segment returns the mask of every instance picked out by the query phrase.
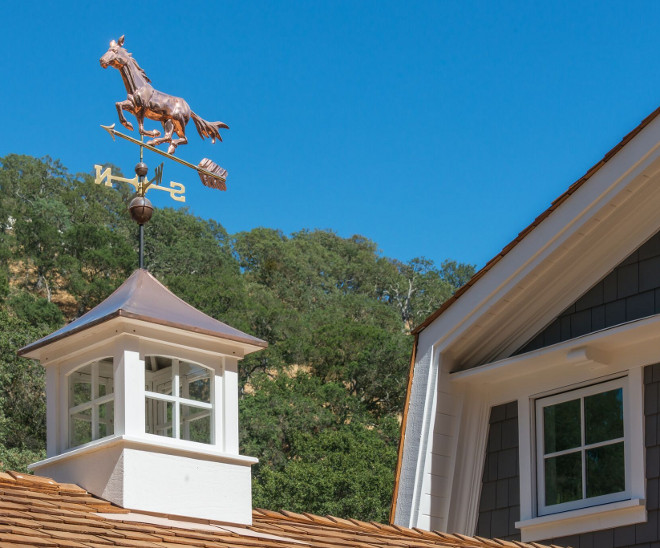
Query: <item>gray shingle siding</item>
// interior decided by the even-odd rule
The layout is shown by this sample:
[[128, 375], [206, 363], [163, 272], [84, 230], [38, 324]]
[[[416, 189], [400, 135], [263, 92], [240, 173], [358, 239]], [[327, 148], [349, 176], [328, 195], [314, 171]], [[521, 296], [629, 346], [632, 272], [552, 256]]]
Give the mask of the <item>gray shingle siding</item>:
[[492, 537], [510, 540], [520, 540], [520, 532], [514, 528], [514, 523], [519, 520], [520, 509], [519, 504], [518, 429], [517, 401], [491, 408], [489, 431], [482, 485], [476, 534], [487, 538]]
[[611, 272], [564, 311], [551, 323], [515, 353], [516, 355], [541, 348], [609, 327], [655, 314], [660, 313], [660, 233], [657, 233], [623, 261]]

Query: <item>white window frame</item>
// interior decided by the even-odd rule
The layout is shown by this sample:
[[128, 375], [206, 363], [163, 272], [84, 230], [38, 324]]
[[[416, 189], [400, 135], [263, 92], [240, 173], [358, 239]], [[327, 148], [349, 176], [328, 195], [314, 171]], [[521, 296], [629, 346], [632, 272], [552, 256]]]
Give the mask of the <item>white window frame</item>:
[[[113, 357], [109, 356], [83, 364], [77, 367], [67, 375], [67, 388], [68, 392], [67, 409], [67, 447], [71, 449], [83, 446], [90, 442], [102, 439], [99, 435], [99, 406], [114, 401], [115, 397], [114, 384], [115, 384], [114, 375], [114, 362]], [[70, 406], [73, 399], [73, 384], [80, 370], [91, 365], [91, 399], [88, 401], [73, 407]], [[92, 437], [88, 442], [78, 445], [73, 445], [72, 434], [72, 421], [73, 417], [87, 410], [91, 410]], [[99, 376], [99, 363], [108, 359], [113, 363], [113, 391], [109, 394], [102, 396], [98, 396]], [[114, 435], [114, 416], [113, 419], [113, 432], [106, 434], [103, 438]]]
[[[562, 388], [550, 388], [532, 395], [522, 396], [518, 399], [520, 485], [520, 506], [521, 518], [514, 526], [521, 530], [523, 542], [538, 541], [603, 529], [608, 529], [647, 521], [647, 514], [645, 504], [645, 429], [643, 368], [655, 360], [645, 361], [628, 369], [621, 363], [618, 373], [576, 382], [572, 384], [564, 384]], [[535, 401], [545, 396], [596, 385], [620, 377], [625, 384], [628, 397], [624, 402], [624, 429], [628, 444], [625, 449], [627, 498], [620, 500], [543, 515], [538, 514], [538, 494], [537, 481]], [[577, 377], [579, 368], [562, 372], [564, 381]], [[553, 374], [540, 383], [557, 384], [557, 374]]]
[[[542, 516], [630, 499], [630, 454], [629, 427], [628, 384], [626, 376], [617, 379], [542, 397], [535, 399], [536, 442], [537, 515]], [[625, 487], [623, 491], [587, 498], [586, 493], [586, 462], [585, 453], [589, 449], [620, 442], [624, 442], [624, 467]], [[617, 389], [621, 389], [623, 394], [623, 422], [624, 432], [622, 437], [587, 445], [585, 438], [584, 398]], [[543, 408], [572, 400], [580, 400], [580, 416], [581, 444], [577, 447], [545, 455], [544, 448], [544, 424]], [[581, 456], [582, 498], [577, 500], [551, 505], [545, 505], [545, 460], [550, 457], [579, 452]]]
[[[155, 372], [146, 371], [145, 403], [152, 405], [151, 416], [156, 418], [153, 435], [200, 444], [206, 446], [215, 444], [215, 415], [214, 411], [215, 397], [215, 386], [214, 379], [215, 371], [210, 367], [196, 362], [167, 357], [172, 360], [171, 372], [167, 369]], [[187, 384], [184, 388], [184, 395], [180, 394], [180, 364], [181, 360], [200, 367], [209, 373], [210, 395], [210, 402], [203, 402], [187, 398]], [[189, 435], [188, 429], [190, 423], [206, 417], [210, 417], [209, 443], [195, 441], [186, 439]], [[173, 403], [172, 414], [172, 426], [167, 426], [166, 419], [159, 425], [158, 420], [157, 401]], [[183, 422], [183, 432], [181, 432], [181, 405], [203, 410], [201, 413], [195, 413], [193, 420], [186, 420], [185, 415]], [[172, 383], [171, 389], [172, 395], [157, 392], [153, 390], [155, 386]], [[172, 429], [172, 436], [157, 432]], [[150, 355], [145, 358], [159, 357]]]

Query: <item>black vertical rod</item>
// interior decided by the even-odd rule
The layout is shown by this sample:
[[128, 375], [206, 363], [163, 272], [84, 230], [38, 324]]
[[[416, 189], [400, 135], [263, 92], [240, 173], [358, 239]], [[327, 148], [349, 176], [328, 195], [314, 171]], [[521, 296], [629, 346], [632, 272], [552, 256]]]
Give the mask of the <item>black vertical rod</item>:
[[142, 269], [144, 268], [144, 225], [140, 224], [139, 227], [139, 268]]
[[[140, 223], [139, 228], [139, 268], [142, 269], [144, 268], [144, 225]], [[144, 196], [143, 184], [144, 180], [144, 176], [139, 176], [139, 192]], [[140, 146], [140, 163], [144, 162], [143, 161], [143, 146]], [[144, 137], [145, 136], [141, 135], [141, 141], [144, 142]]]

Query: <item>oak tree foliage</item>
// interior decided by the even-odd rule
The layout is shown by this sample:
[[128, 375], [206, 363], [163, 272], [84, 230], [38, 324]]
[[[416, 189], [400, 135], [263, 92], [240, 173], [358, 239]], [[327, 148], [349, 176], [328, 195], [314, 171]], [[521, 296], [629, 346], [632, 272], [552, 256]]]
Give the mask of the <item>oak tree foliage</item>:
[[[438, 266], [423, 257], [405, 262], [381, 256], [377, 244], [362, 236], [344, 238], [328, 230], [305, 230], [288, 235], [265, 227], [230, 235], [218, 222], [197, 218], [188, 209], [158, 209], [145, 229], [145, 261], [151, 273], [184, 300], [213, 317], [267, 341], [270, 347], [241, 361], [241, 452], [261, 459], [253, 471], [255, 506], [386, 521], [392, 491], [398, 438], [412, 343], [411, 330], [473, 275], [473, 266], [447, 261]], [[112, 190], [95, 184], [90, 174], [71, 175], [57, 160], [10, 155], [0, 159], [0, 460], [2, 467], [24, 470], [27, 464], [43, 457], [45, 441], [44, 373], [40, 364], [16, 357], [16, 350], [90, 310], [110, 294], [137, 266], [137, 228], [125, 210], [130, 194], [125, 186]]]

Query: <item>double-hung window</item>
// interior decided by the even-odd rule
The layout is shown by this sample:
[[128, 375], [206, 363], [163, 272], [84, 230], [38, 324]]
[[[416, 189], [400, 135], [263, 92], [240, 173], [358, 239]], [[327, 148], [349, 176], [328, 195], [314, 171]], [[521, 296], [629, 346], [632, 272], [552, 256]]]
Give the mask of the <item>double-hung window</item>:
[[537, 503], [539, 516], [617, 501], [629, 498], [630, 481], [626, 466], [627, 382], [622, 378], [542, 398], [536, 400]]

